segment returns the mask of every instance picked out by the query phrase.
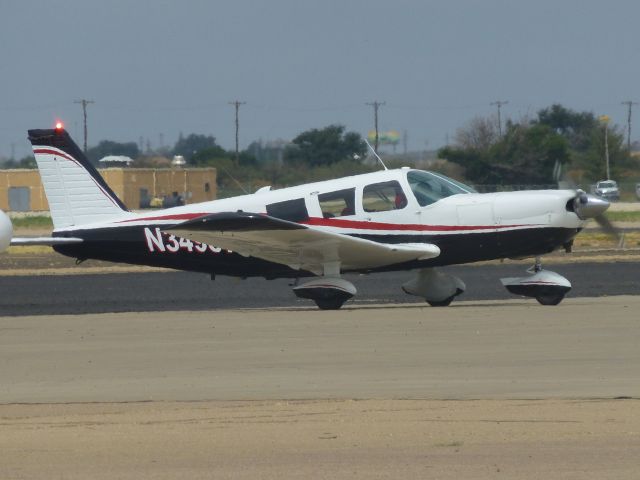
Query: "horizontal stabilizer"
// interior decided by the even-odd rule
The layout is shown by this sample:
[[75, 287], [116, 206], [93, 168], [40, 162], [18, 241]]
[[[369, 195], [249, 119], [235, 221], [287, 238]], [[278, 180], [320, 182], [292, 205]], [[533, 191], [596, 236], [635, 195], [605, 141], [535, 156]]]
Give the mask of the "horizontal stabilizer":
[[83, 239], [79, 238], [67, 237], [22, 237], [20, 238], [13, 238], [11, 241], [11, 246], [28, 246], [41, 245], [48, 246], [61, 245], [74, 244], [83, 242]]

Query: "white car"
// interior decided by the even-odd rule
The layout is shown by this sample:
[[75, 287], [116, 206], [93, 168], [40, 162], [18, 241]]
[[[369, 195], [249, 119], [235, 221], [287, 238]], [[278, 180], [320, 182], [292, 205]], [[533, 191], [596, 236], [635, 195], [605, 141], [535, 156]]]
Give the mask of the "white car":
[[605, 180], [597, 182], [595, 190], [595, 194], [604, 199], [616, 201], [620, 198], [618, 185], [615, 181], [611, 180]]

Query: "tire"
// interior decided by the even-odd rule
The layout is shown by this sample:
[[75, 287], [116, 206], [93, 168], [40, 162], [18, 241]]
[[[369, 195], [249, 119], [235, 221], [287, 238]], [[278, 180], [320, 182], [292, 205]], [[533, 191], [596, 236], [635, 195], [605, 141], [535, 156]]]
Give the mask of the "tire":
[[536, 299], [541, 305], [550, 306], [554, 306], [559, 304], [564, 298], [564, 294], [560, 294], [562, 295], [545, 295], [537, 296]]
[[337, 310], [341, 308], [344, 303], [345, 303], [346, 299], [340, 298], [329, 298], [327, 299], [318, 299], [314, 300], [319, 309], [324, 310]]
[[455, 295], [452, 296], [447, 298], [441, 301], [427, 301], [428, 304], [433, 307], [445, 307], [450, 305], [455, 297]]

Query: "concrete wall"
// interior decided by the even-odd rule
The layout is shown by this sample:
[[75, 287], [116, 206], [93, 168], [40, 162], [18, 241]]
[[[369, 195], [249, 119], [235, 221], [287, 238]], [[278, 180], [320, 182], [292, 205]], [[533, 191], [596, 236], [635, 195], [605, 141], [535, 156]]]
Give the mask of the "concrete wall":
[[[215, 200], [217, 193], [215, 168], [173, 169], [119, 168], [109, 168], [100, 170], [107, 183], [128, 208], [135, 210], [140, 208], [141, 189], [146, 189], [150, 198], [156, 197], [171, 196], [174, 191], [183, 197], [185, 203], [195, 203], [204, 201]], [[9, 192], [12, 187], [22, 187], [28, 189], [30, 200], [30, 211], [45, 211], [49, 209], [43, 187], [37, 170], [19, 169], [12, 170], [0, 170], [0, 209], [10, 211]]]

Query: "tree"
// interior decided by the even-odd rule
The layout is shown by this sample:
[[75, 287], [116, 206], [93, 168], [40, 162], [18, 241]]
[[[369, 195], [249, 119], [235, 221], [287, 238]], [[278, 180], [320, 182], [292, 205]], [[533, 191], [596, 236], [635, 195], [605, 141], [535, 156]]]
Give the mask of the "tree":
[[[605, 129], [604, 125], [598, 125], [591, 130], [588, 142], [588, 147], [581, 155], [577, 156], [574, 165], [577, 168], [581, 169], [590, 181], [597, 181], [606, 178]], [[624, 138], [624, 134], [621, 128], [615, 125], [609, 125], [607, 134], [608, 140], [609, 160], [611, 176], [614, 179], [620, 179], [624, 171], [633, 167], [633, 164], [626, 150]]]
[[454, 145], [460, 148], [467, 149], [472, 149], [484, 151], [491, 147], [495, 142], [499, 140], [499, 134], [497, 126], [497, 120], [492, 117], [476, 117], [472, 119], [466, 127], [458, 129], [454, 137]]
[[92, 147], [87, 150], [87, 156], [92, 163], [96, 164], [102, 158], [109, 155], [127, 156], [131, 158], [135, 158], [139, 156], [140, 152], [139, 153], [138, 145], [134, 142], [127, 142], [123, 143], [107, 140], [103, 140], [96, 146]]
[[474, 118], [467, 128], [460, 130], [454, 146], [445, 148], [439, 151], [439, 156], [464, 167], [467, 178], [478, 184], [554, 184], [553, 171], [556, 163], [565, 164], [571, 159], [567, 140], [547, 125], [532, 123], [525, 119], [518, 123], [507, 121], [505, 134], [501, 139], [493, 135], [489, 125], [494, 122]]
[[365, 157], [367, 149], [366, 143], [357, 132], [345, 132], [345, 127], [341, 125], [331, 125], [322, 129], [312, 129], [303, 132], [293, 139], [292, 144], [285, 149], [284, 160], [287, 164], [302, 164], [312, 167], [334, 164], [344, 160]]
[[503, 169], [503, 182], [514, 184], [553, 184], [558, 180], [553, 177], [554, 168], [557, 163], [564, 165], [570, 161], [570, 152], [567, 140], [562, 136], [546, 125], [524, 123], [518, 124], [507, 122], [507, 131], [505, 137], [491, 148], [491, 153], [495, 160]]
[[577, 112], [566, 108], [559, 104], [553, 104], [552, 106], [538, 111], [538, 119], [533, 122], [549, 126], [569, 141], [570, 148], [576, 152], [583, 152], [589, 149], [591, 144], [591, 139], [593, 130], [598, 128], [599, 123], [592, 112]]
[[193, 165], [211, 165], [214, 160], [224, 158], [226, 159], [231, 157], [228, 152], [218, 145], [214, 145], [216, 146], [204, 148], [200, 150], [193, 153], [189, 159], [189, 163]]
[[[550, 126], [566, 138], [569, 143], [571, 151], [571, 167], [586, 176], [586, 180], [595, 181], [606, 178], [606, 171], [604, 126], [592, 112], [578, 112], [565, 108], [555, 103], [551, 107], [538, 111], [538, 123]], [[620, 179], [625, 171], [632, 169], [636, 166], [624, 147], [624, 132], [618, 125], [608, 125], [608, 141], [611, 177]]]
[[15, 160], [9, 159], [0, 162], [1, 167], [7, 169], [32, 169], [37, 168], [37, 164], [33, 155], [27, 155], [19, 160]]
[[191, 134], [184, 138], [181, 134], [173, 149], [172, 153], [175, 155], [181, 155], [191, 164], [194, 156], [199, 152], [210, 149], [218, 149], [224, 151], [216, 142], [215, 137], [209, 135], [195, 134]]

